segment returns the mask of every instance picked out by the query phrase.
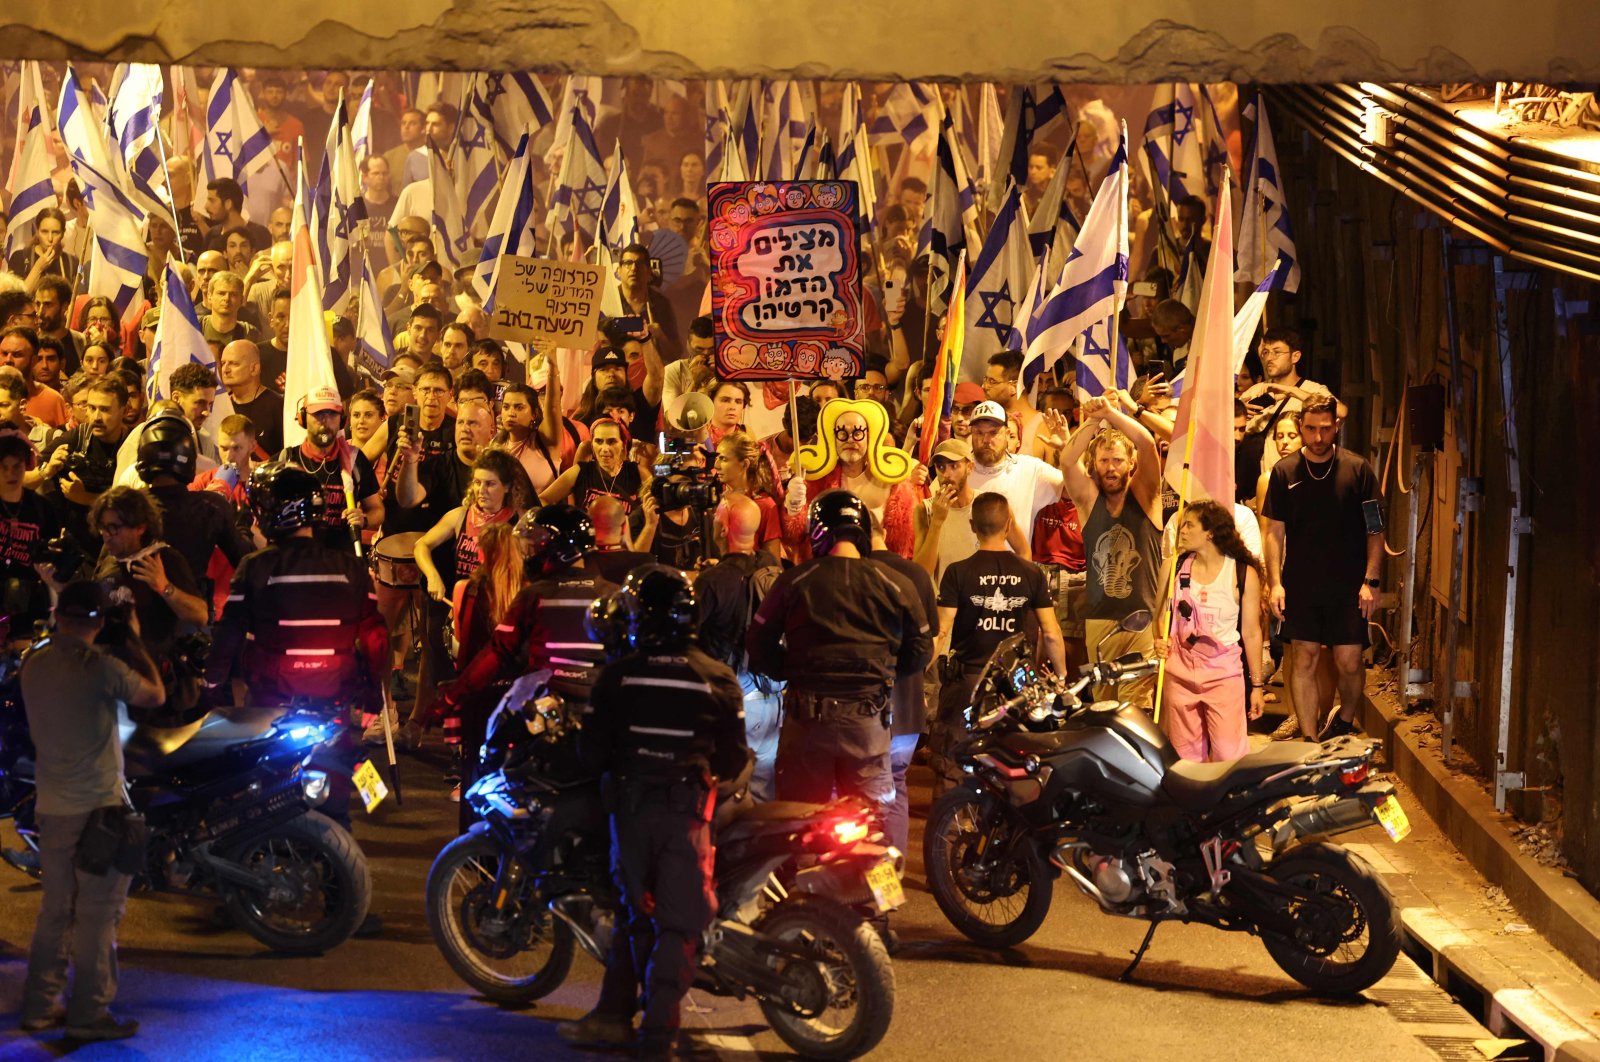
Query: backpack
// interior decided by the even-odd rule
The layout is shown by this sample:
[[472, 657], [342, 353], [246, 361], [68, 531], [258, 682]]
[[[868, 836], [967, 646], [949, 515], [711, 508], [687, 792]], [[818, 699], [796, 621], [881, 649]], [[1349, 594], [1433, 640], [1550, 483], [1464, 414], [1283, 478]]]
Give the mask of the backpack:
[[[768, 591], [783, 571], [782, 564], [768, 564], [757, 568], [745, 577], [744, 585], [745, 595], [745, 604], [741, 629], [746, 632]], [[763, 694], [771, 694], [783, 689], [783, 682], [761, 675], [751, 674], [751, 680]], [[737, 651], [738, 663], [735, 669], [739, 674], [748, 674], [748, 653], [742, 641]]]

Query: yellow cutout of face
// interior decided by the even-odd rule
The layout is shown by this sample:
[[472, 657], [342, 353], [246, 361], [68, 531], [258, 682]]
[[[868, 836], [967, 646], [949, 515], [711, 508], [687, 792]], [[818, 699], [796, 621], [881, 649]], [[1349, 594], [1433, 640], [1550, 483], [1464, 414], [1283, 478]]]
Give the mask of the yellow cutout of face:
[[898, 484], [911, 476], [916, 463], [910, 453], [893, 445], [887, 411], [876, 401], [836, 399], [827, 402], [819, 413], [817, 442], [800, 447], [800, 466], [807, 480], [817, 480], [830, 474], [839, 462], [834, 431], [838, 418], [843, 414], [853, 412], [861, 416], [866, 422], [868, 430], [866, 464], [873, 478], [889, 485]]

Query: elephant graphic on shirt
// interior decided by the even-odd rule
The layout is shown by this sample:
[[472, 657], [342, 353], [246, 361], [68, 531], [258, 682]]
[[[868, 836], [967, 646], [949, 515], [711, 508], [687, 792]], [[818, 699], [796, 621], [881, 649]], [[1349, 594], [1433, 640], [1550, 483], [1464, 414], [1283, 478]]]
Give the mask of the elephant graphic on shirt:
[[1107, 598], [1126, 599], [1133, 595], [1133, 572], [1141, 561], [1133, 534], [1119, 523], [1101, 534], [1095, 543], [1092, 558], [1094, 569]]

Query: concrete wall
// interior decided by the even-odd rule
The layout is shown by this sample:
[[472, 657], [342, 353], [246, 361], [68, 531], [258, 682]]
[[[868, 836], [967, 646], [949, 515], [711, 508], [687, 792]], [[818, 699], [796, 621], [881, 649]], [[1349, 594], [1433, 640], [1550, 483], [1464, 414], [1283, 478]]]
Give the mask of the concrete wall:
[[1600, 5], [1576, 0], [1537, 0], [1514, 7], [1489, 0], [1461, 0], [1449, 5], [1350, 0], [1337, 4], [1227, 0], [1062, 4], [1057, 0], [1008, 0], [1001, 4], [951, 0], [786, 5], [748, 0], [348, 0], [281, 0], [263, 5], [193, 0], [10, 0], [0, 7], [0, 57], [95, 58], [303, 68], [537, 69], [679, 77], [796, 73], [810, 77], [913, 78], [1154, 82], [1170, 80], [1307, 81], [1356, 80], [1464, 81], [1515, 78], [1553, 81], [1600, 80]]

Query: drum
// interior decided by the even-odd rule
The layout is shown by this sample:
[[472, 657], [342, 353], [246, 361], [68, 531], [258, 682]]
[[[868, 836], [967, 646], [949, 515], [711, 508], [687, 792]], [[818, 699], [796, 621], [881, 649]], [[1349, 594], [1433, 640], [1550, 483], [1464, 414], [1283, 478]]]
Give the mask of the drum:
[[421, 573], [414, 559], [415, 544], [422, 538], [422, 532], [410, 532], [385, 536], [374, 545], [372, 552], [375, 577], [378, 583], [395, 589], [408, 590], [420, 589], [422, 585]]

